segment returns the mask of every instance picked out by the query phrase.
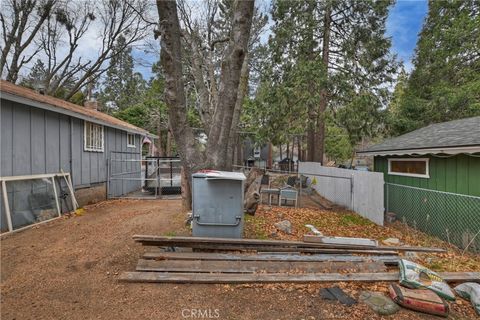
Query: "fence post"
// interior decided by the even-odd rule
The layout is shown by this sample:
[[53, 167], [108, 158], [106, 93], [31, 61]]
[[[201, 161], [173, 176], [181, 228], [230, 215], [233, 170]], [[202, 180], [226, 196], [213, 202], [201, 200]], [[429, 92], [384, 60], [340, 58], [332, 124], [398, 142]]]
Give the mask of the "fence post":
[[110, 155], [110, 159], [109, 157], [106, 162], [107, 170], [107, 199], [110, 199], [110, 183], [111, 165], [111, 153]]
[[354, 204], [354, 175], [352, 172], [350, 182], [351, 190], [350, 195], [351, 193], [351, 210], [355, 211]]
[[386, 207], [385, 209], [387, 214], [389, 211], [389, 184], [387, 183], [385, 183], [386, 201]]

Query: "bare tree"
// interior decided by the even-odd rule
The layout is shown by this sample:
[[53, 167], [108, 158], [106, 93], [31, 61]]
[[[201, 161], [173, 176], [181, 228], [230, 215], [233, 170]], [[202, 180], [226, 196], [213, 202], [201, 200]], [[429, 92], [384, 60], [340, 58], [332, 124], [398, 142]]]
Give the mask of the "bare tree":
[[17, 82], [19, 72], [22, 67], [27, 64], [37, 55], [40, 50], [38, 47], [33, 48], [28, 54], [25, 53], [33, 41], [44, 22], [49, 16], [57, 0], [6, 0], [2, 5], [2, 9], [0, 13], [0, 17], [2, 37], [2, 46], [0, 60], [0, 73], [3, 78], [5, 74], [6, 81]]
[[126, 49], [145, 37], [151, 30], [151, 25], [146, 22], [143, 17], [147, 14], [148, 7], [148, 2], [144, 0], [140, 1], [126, 0], [120, 0], [114, 1], [108, 0], [104, 0], [95, 8], [95, 12], [98, 16], [101, 26], [102, 44], [97, 59], [89, 61], [86, 66], [82, 68], [81, 74], [73, 87], [66, 96], [66, 100], [70, 98], [79, 90], [91, 81], [95, 81], [108, 70], [109, 66], [104, 64], [122, 51], [122, 47], [118, 50], [113, 50], [116, 40], [122, 35], [126, 38], [124, 49]]
[[[208, 0], [200, 3], [181, 0], [178, 4], [180, 19], [185, 47], [187, 69], [191, 75], [197, 99], [197, 107], [205, 132], [208, 136], [212, 129], [211, 124], [218, 105], [219, 79], [221, 72], [221, 65], [226, 53], [228, 43], [230, 39], [231, 22], [233, 17], [233, 2]], [[233, 114], [229, 140], [226, 150], [226, 166], [228, 170], [233, 162], [234, 151], [238, 143], [240, 143], [238, 129], [244, 99], [248, 94], [249, 84], [250, 64], [252, 60], [252, 54], [258, 46], [260, 36], [267, 21], [267, 17], [256, 7], [252, 18], [252, 23], [247, 52], [240, 72], [240, 84], [235, 108]]]
[[[45, 56], [46, 64], [46, 73], [44, 79], [44, 85], [47, 94], [55, 95], [60, 88], [64, 87], [66, 83], [74, 83], [76, 75], [89, 66], [90, 61], [83, 62], [81, 56], [75, 59], [74, 55], [80, 44], [80, 41], [92, 23], [95, 19], [93, 3], [86, 1], [82, 3], [79, 2], [58, 4], [54, 11], [54, 15], [49, 16], [39, 33], [38, 45], [42, 50]], [[69, 49], [62, 55], [60, 51], [65, 52], [65, 48]], [[69, 41], [65, 41], [66, 37]]]
[[[202, 152], [196, 142], [194, 133], [187, 120], [185, 85], [183, 72], [182, 49], [181, 37], [182, 33], [179, 21], [176, 1], [157, 1], [157, 6], [160, 19], [161, 47], [161, 63], [165, 74], [166, 86], [166, 100], [169, 110], [170, 124], [184, 167], [184, 176], [189, 177], [194, 170], [204, 168], [226, 169], [229, 165], [227, 161], [227, 151], [240, 82], [242, 66], [247, 55], [248, 43], [251, 28], [254, 5], [254, 1], [236, 1], [233, 10], [233, 17], [225, 50], [221, 63], [217, 97], [214, 107], [214, 113], [210, 115], [207, 144], [204, 152]], [[190, 192], [187, 192], [186, 207], [190, 206]], [[185, 187], [190, 191], [190, 184], [189, 179], [185, 179]]]
[[[120, 53], [123, 49], [113, 50], [115, 44], [120, 36], [125, 37], [124, 49], [133, 46], [152, 32], [154, 23], [148, 21], [148, 14], [150, 10], [150, 3], [146, 0], [76, 0], [72, 1], [60, 0], [10, 0], [10, 13], [8, 17], [1, 15], [2, 33], [5, 44], [2, 48], [1, 67], [7, 69], [6, 79], [13, 82], [17, 80], [20, 69], [31, 61], [34, 56], [39, 55], [45, 63], [46, 67], [45, 84], [47, 93], [55, 95], [58, 90], [67, 90], [62, 98], [69, 99], [77, 92], [87, 85], [98, 80], [109, 68], [108, 61]], [[88, 31], [98, 30], [100, 42], [96, 56], [87, 58], [78, 53]], [[34, 20], [32, 16], [36, 9], [38, 17]]]

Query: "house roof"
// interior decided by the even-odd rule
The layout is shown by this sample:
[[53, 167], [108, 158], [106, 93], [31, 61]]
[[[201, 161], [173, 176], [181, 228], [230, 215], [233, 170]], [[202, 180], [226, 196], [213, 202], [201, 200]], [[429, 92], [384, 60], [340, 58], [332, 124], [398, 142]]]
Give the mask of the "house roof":
[[476, 117], [466, 118], [441, 123], [433, 124], [394, 138], [388, 139], [381, 143], [372, 146], [364, 150], [357, 152], [365, 155], [387, 155], [422, 154], [443, 154], [476, 153], [480, 152], [480, 116]]
[[3, 80], [0, 80], [0, 86], [1, 98], [4, 99], [30, 105], [30, 106], [48, 110], [64, 114], [103, 125], [135, 133], [152, 137], [156, 137], [156, 136], [143, 129], [104, 113], [96, 110], [80, 106], [51, 96], [41, 94], [31, 89], [19, 86]]

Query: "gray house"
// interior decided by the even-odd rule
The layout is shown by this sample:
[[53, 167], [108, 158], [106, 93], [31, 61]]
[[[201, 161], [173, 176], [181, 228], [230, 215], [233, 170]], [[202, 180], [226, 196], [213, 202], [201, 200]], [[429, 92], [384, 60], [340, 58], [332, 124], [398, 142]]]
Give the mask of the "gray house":
[[[141, 170], [141, 157], [142, 143], [145, 136], [151, 136], [147, 131], [103, 113], [91, 107], [83, 107], [18, 86], [2, 80], [0, 84], [1, 99], [0, 110], [0, 130], [1, 134], [0, 145], [1, 158], [0, 177], [24, 176], [64, 172], [70, 173], [77, 200], [80, 206], [107, 198], [107, 184], [109, 173], [112, 169], [129, 172], [137, 172]], [[10, 206], [15, 206], [13, 210], [24, 212], [32, 202], [31, 198], [25, 198], [22, 188], [32, 190], [33, 186], [12, 183], [6, 187]], [[141, 181], [129, 181], [125, 183], [118, 181], [108, 187], [108, 194], [118, 196], [141, 188]], [[3, 201], [0, 205], [1, 215], [1, 231], [6, 230], [4, 207]], [[121, 168], [108, 168], [114, 159], [133, 160], [120, 162]]]

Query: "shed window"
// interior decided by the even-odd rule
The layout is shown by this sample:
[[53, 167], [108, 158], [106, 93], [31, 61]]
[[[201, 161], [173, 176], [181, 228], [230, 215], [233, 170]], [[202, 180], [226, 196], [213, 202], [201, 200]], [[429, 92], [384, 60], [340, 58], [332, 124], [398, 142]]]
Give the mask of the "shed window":
[[135, 135], [133, 134], [127, 133], [127, 147], [131, 148], [135, 148], [136, 147], [135, 142]]
[[406, 158], [404, 159], [388, 159], [388, 174], [393, 175], [410, 176], [414, 177], [429, 178], [429, 158]]
[[85, 121], [84, 126], [84, 151], [104, 152], [104, 129], [102, 125], [100, 125]]

